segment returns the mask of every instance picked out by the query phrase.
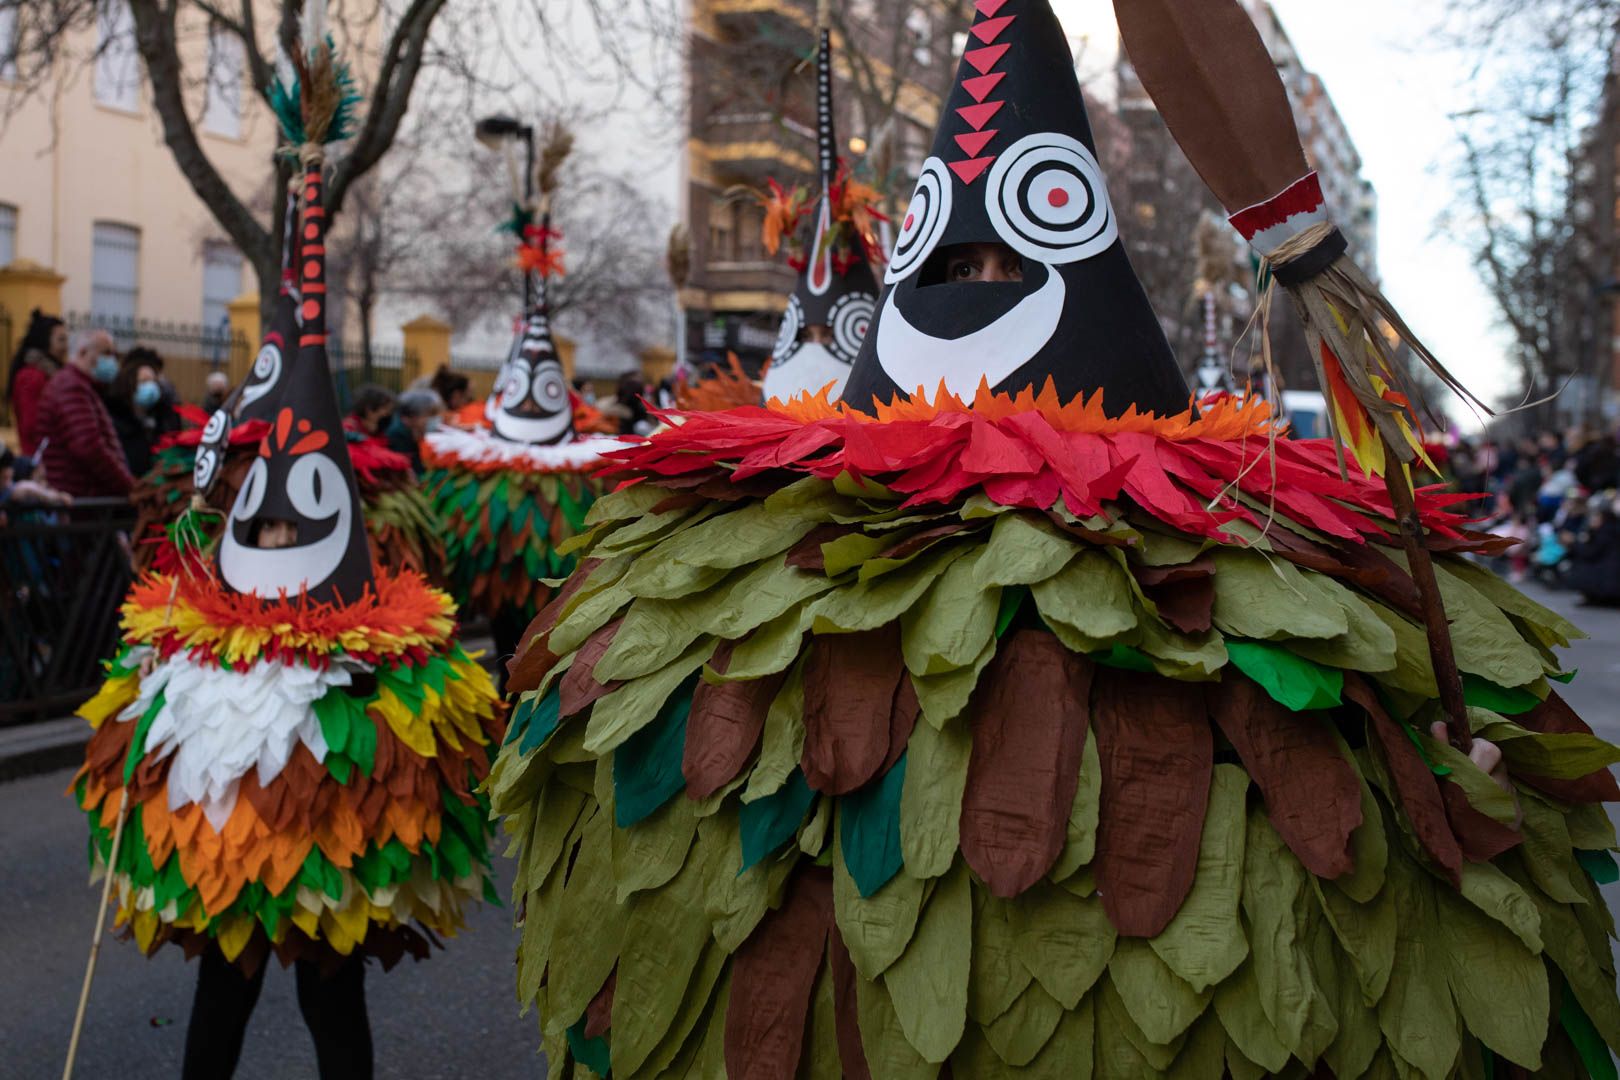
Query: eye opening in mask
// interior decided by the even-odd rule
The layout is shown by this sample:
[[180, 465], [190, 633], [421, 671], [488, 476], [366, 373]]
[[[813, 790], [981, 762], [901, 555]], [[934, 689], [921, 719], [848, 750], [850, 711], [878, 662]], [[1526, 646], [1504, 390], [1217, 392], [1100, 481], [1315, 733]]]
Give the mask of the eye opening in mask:
[[957, 243], [937, 249], [930, 254], [918, 276], [917, 287], [922, 288], [943, 284], [1017, 282], [1023, 280], [1023, 257], [1008, 245], [999, 241]]

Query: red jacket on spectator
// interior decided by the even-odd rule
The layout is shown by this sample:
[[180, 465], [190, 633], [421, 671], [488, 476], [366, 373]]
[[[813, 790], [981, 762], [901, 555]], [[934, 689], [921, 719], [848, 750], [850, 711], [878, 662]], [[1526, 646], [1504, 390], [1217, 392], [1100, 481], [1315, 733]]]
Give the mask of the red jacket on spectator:
[[38, 445], [38, 409], [41, 396], [50, 379], [49, 374], [30, 363], [18, 371], [12, 387], [11, 406], [18, 433], [21, 453], [32, 457]]
[[42, 461], [48, 483], [73, 496], [115, 496], [128, 494], [134, 485], [107, 409], [89, 376], [71, 363], [50, 379], [40, 399], [36, 427], [38, 439], [46, 443]]

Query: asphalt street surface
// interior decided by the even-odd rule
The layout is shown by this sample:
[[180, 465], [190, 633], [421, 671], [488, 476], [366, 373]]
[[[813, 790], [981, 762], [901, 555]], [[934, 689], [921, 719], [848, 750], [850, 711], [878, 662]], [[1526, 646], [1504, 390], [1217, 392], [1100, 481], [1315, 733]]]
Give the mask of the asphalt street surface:
[[[0, 785], [0, 1005], [0, 1077], [27, 1079], [60, 1077], [100, 892], [87, 883], [84, 818], [63, 793], [72, 773], [62, 771]], [[519, 1017], [512, 992], [515, 942], [507, 908], [475, 908], [467, 931], [427, 963], [404, 962], [389, 974], [374, 968], [366, 981], [379, 1076], [428, 1080], [464, 1077], [491, 1080], [545, 1076], [534, 1015]], [[149, 960], [109, 935], [104, 941], [76, 1075], [87, 1079], [162, 1080], [177, 1077], [196, 971], [171, 947]], [[1571, 594], [1525, 589], [1568, 616], [1591, 635], [1569, 651], [1567, 663], [1581, 672], [1563, 693], [1604, 738], [1620, 742], [1620, 610], [1578, 608]], [[238, 1077], [249, 1080], [315, 1077], [314, 1053], [296, 1005], [291, 971], [272, 970], [250, 1025]], [[1620, 884], [1606, 888], [1611, 910], [1620, 909]], [[503, 897], [507, 892], [507, 865], [497, 858]]]

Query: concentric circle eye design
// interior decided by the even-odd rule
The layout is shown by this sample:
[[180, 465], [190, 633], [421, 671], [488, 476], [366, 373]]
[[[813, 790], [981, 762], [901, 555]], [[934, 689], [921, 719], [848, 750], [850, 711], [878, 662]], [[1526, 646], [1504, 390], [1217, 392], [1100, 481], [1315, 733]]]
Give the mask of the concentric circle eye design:
[[269, 471], [265, 458], [257, 457], [248, 472], [238, 493], [231, 515], [235, 520], [246, 521], [256, 517], [264, 499], [269, 481]]
[[196, 492], [206, 494], [211, 486], [217, 473], [221, 458], [219, 454], [213, 447], [205, 445], [196, 455], [193, 472], [193, 485]]
[[287, 495], [294, 509], [303, 517], [316, 521], [327, 519], [338, 513], [347, 497], [347, 487], [340, 467], [333, 459], [319, 452], [309, 452], [297, 458], [287, 474]]
[[843, 361], [853, 363], [872, 321], [876, 305], [875, 297], [868, 293], [846, 293], [834, 305], [830, 315], [830, 323], [832, 334], [832, 351]]
[[804, 324], [803, 308], [797, 295], [790, 296], [773, 349], [773, 357], [778, 362], [784, 360], [797, 350], [799, 342], [798, 338]]
[[1022, 138], [998, 156], [988, 176], [985, 196], [987, 216], [1000, 238], [1021, 255], [1037, 262], [1061, 265], [1092, 258], [1110, 248], [1118, 239], [1118, 224], [1109, 199], [1102, 171], [1093, 153], [1075, 138], [1045, 131]]
[[548, 412], [554, 413], [563, 410], [568, 404], [567, 388], [561, 370], [554, 364], [543, 364], [534, 376], [531, 394], [535, 403]]
[[903, 215], [893, 251], [885, 272], [884, 284], [893, 284], [907, 278], [919, 268], [940, 240], [950, 216], [952, 194], [951, 180], [943, 160], [931, 156], [925, 162], [912, 198]]
[[226, 436], [229, 428], [229, 417], [225, 409], [216, 409], [210, 416], [201, 435], [201, 445], [208, 445], [220, 443]]
[[252, 366], [247, 384], [243, 389], [241, 397], [241, 404], [246, 405], [262, 397], [273, 389], [280, 378], [283, 364], [282, 350], [272, 342], [265, 342], [259, 351]]
[[527, 361], [513, 361], [507, 368], [500, 392], [502, 407], [509, 410], [517, 408], [529, 391], [530, 371]]

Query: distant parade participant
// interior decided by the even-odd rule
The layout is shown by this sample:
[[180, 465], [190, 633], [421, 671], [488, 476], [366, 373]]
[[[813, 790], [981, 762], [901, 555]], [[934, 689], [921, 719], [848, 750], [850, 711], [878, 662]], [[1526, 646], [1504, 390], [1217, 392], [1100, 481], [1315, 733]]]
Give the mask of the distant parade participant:
[[[281, 284], [275, 314], [243, 383], [206, 416], [184, 405], [178, 411], [191, 425], [158, 441], [152, 467], [138, 478], [130, 497], [136, 509], [134, 559], [137, 570], [176, 571], [178, 556], [173, 534], [195, 524], [187, 519], [200, 474], [208, 491], [202, 509], [216, 515], [231, 507], [274, 415], [275, 389], [297, 347], [301, 319], [299, 313], [297, 192], [288, 191]], [[389, 449], [375, 434], [356, 424], [346, 426], [344, 442], [359, 485], [373, 557], [380, 566], [418, 571], [435, 583], [443, 583], [445, 553], [439, 525], [406, 457]], [[374, 387], [361, 387], [355, 409], [392, 409], [392, 396]]]
[[551, 222], [551, 200], [572, 141], [566, 130], [555, 126], [537, 165], [538, 209], [514, 200], [514, 218], [506, 227], [519, 237], [518, 264], [526, 278], [532, 278], [532, 300], [483, 409], [487, 427], [466, 429], [445, 425], [423, 439], [424, 485], [444, 526], [451, 589], [465, 612], [485, 615], [491, 622], [498, 654], [512, 653], [522, 629], [552, 593], [543, 580], [567, 576], [575, 559], [558, 548], [583, 530], [586, 513], [604, 486], [593, 475], [604, 451], [620, 446], [616, 440], [577, 431], [575, 399], [552, 336], [548, 298], [551, 276], [563, 274], [563, 254]]
[[1373, 313], [1410, 332], [1347, 258], [1306, 166], [1281, 84], [1252, 23], [1233, 0], [1118, 0], [1133, 66], [1220, 197], [1260, 187], [1233, 217], [1295, 302], [1326, 368], [1341, 441], [1280, 438], [1263, 401], [1223, 397], [1200, 414], [1126, 254], [1063, 33], [1046, 0], [983, 0], [886, 271], [886, 290], [839, 403], [812, 398], [688, 416], [612, 459], [619, 489], [598, 501], [578, 569], [532, 626], [508, 681], [519, 700], [488, 790], [519, 842], [518, 999], [536, 1005], [554, 1071], [595, 1076], [986, 1078], [1609, 1076], [1620, 1033], [1609, 914], [1598, 883], [1614, 880], [1615, 747], [1597, 738], [1555, 690], [1572, 626], [1464, 556], [1502, 547], [1453, 510], [1461, 497], [1408, 485], [1419, 448]]
[[[363, 982], [369, 958], [390, 967], [407, 954], [419, 959], [461, 926], [467, 902], [492, 898], [487, 801], [477, 790], [501, 731], [501, 709], [489, 677], [456, 641], [456, 605], [415, 572], [375, 565], [327, 359], [322, 142], [343, 136], [346, 81], [322, 43], [299, 70], [304, 111], [277, 109], [303, 163], [302, 322], [269, 377], [249, 388], [266, 426], [227, 515], [212, 559], [183, 546], [177, 572], [143, 577], [123, 606], [123, 639], [104, 686], [79, 712], [96, 727], [71, 790], [89, 817], [92, 864], [116, 897], [116, 923], [148, 954], [170, 941], [200, 962], [181, 1075], [212, 1080], [232, 1075], [270, 957], [296, 968], [298, 996], [324, 1080], [369, 1078], [374, 1064]], [[198, 454], [198, 491], [210, 488], [223, 432], [215, 429]]]

